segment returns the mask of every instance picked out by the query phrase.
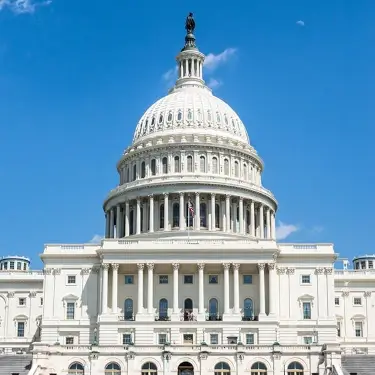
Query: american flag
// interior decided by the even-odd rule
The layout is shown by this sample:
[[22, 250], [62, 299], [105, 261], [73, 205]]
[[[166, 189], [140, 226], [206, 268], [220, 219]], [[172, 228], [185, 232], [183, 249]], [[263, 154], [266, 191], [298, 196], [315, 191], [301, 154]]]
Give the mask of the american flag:
[[195, 214], [194, 211], [194, 207], [191, 201], [189, 199], [188, 204], [188, 208], [192, 216], [193, 218]]

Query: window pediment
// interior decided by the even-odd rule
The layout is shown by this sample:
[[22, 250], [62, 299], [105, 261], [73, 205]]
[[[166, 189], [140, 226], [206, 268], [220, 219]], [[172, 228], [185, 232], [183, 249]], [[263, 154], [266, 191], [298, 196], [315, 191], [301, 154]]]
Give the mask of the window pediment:
[[18, 315], [13, 319], [16, 321], [24, 321], [28, 320], [28, 317], [26, 315], [22, 314]]
[[77, 301], [79, 298], [76, 296], [72, 294], [69, 294], [63, 297], [63, 301]]
[[303, 302], [310, 302], [313, 306], [314, 300], [314, 296], [307, 294], [303, 294], [305, 295], [300, 296], [298, 299], [300, 306], [302, 306]]
[[361, 314], [358, 314], [354, 315], [351, 319], [354, 321], [365, 321], [366, 319], [367, 318], [363, 315]]

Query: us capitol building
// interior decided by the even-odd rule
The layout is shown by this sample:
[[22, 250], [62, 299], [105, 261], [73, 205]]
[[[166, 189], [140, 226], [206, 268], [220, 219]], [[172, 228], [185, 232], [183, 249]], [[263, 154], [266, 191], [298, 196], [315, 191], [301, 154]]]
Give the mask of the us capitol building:
[[44, 271], [31, 271], [29, 259], [22, 257], [5, 257], [0, 262], [0, 369], [14, 365], [21, 356], [30, 363], [18, 374], [43, 375], [65, 374], [148, 375], [267, 375], [346, 374], [345, 363], [375, 354], [375, 319], [375, 288], [374, 255], [355, 258], [352, 269], [346, 259], [341, 270], [335, 270], [333, 265], [337, 259], [333, 244], [307, 244], [277, 243], [275, 225], [277, 202], [272, 192], [262, 185], [263, 161], [251, 144], [245, 125], [230, 106], [213, 95], [203, 79], [204, 55], [197, 48], [194, 34], [195, 24], [191, 15], [186, 21], [185, 45], [177, 56], [178, 78], [173, 88], [144, 113], [136, 127], [132, 144], [126, 149], [118, 162], [119, 185], [110, 192], [104, 203], [105, 237], [100, 244], [47, 244], [41, 257], [44, 264]]

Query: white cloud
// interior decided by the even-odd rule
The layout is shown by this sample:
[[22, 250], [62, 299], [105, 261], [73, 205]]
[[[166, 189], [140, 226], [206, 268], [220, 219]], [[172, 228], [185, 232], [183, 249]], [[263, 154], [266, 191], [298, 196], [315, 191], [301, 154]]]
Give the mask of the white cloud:
[[209, 53], [206, 57], [204, 63], [205, 68], [212, 70], [216, 69], [218, 66], [226, 62], [237, 52], [237, 48], [227, 48], [222, 52], [216, 55], [212, 53]]
[[301, 20], [299, 20], [295, 23], [300, 26], [305, 26], [305, 22]]
[[286, 238], [292, 234], [293, 233], [299, 230], [299, 229], [296, 225], [290, 224], [286, 224], [280, 221], [277, 227], [276, 228], [276, 239], [278, 240], [282, 240]]
[[0, 0], [0, 11], [6, 8], [17, 14], [34, 13], [36, 7], [50, 5], [52, 2], [52, 0], [42, 0], [44, 1], [36, 0]]
[[221, 81], [214, 78], [210, 78], [208, 82], [207, 81], [207, 86], [211, 88], [212, 89], [218, 88], [218, 87], [222, 85], [222, 82]]
[[92, 239], [88, 241], [88, 243], [97, 244], [101, 243], [101, 242], [103, 238], [103, 236], [96, 234], [95, 234]]

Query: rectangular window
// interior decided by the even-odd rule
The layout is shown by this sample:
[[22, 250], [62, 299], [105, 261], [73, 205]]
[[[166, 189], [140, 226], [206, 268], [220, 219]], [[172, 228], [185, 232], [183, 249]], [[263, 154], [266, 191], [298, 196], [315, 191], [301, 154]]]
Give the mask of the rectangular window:
[[311, 303], [309, 302], [304, 302], [303, 305], [303, 319], [311, 319]]
[[74, 320], [75, 316], [75, 303], [73, 302], [69, 302], [67, 303], [66, 314], [66, 319], [70, 320]]
[[338, 337], [341, 337], [341, 322], [337, 322], [337, 333]]
[[23, 322], [18, 322], [17, 325], [17, 337], [24, 337], [25, 331], [25, 323]]
[[340, 305], [340, 301], [339, 297], [335, 297], [335, 305], [338, 306]]
[[21, 262], [17, 262], [17, 270], [21, 270]]
[[163, 345], [167, 343], [167, 334], [163, 333], [160, 333], [158, 336], [158, 343], [159, 345]]
[[19, 302], [18, 305], [21, 306], [26, 306], [26, 298], [19, 298]]
[[125, 275], [125, 283], [126, 285], [133, 284], [134, 284], [134, 276], [132, 275]]
[[74, 337], [66, 337], [65, 340], [65, 344], [68, 345], [73, 345], [74, 343]]
[[369, 260], [368, 263], [368, 267], [369, 269], [373, 269], [373, 260]]
[[246, 336], [246, 345], [253, 345], [254, 343], [254, 334], [250, 333], [247, 333]]
[[13, 270], [14, 270], [14, 261], [10, 261], [10, 269]]
[[361, 306], [362, 304], [362, 299], [359, 297], [354, 297], [353, 302], [355, 306]]
[[159, 275], [159, 284], [168, 284], [168, 275]]
[[209, 284], [218, 284], [218, 275], [209, 275]]
[[218, 345], [219, 341], [218, 343], [218, 334], [210, 334], [210, 344], [214, 345]]
[[366, 261], [361, 261], [361, 267], [362, 269], [366, 269]]
[[4, 264], [4, 270], [7, 270], [8, 268], [8, 264], [6, 261]]
[[311, 279], [310, 275], [302, 275], [301, 280], [302, 284], [311, 284]]
[[193, 344], [193, 336], [194, 338], [193, 334], [184, 334], [183, 337], [183, 343], [186, 344]]
[[234, 336], [232, 337], [228, 337], [228, 344], [231, 344], [236, 345], [238, 340], [238, 338]]
[[128, 345], [132, 343], [132, 335], [130, 334], [123, 334], [123, 343], [124, 345]]
[[184, 284], [193, 284], [193, 275], [184, 275]]
[[69, 275], [67, 281], [68, 284], [73, 285], [71, 284], [76, 284], [76, 276], [72, 275]]
[[363, 322], [355, 322], [355, 336], [357, 337], [361, 337], [363, 336], [362, 323]]
[[243, 275], [243, 284], [252, 284], [252, 275]]
[[303, 337], [303, 341], [305, 345], [311, 345], [313, 341], [312, 338], [313, 337], [308, 336], [307, 337]]

